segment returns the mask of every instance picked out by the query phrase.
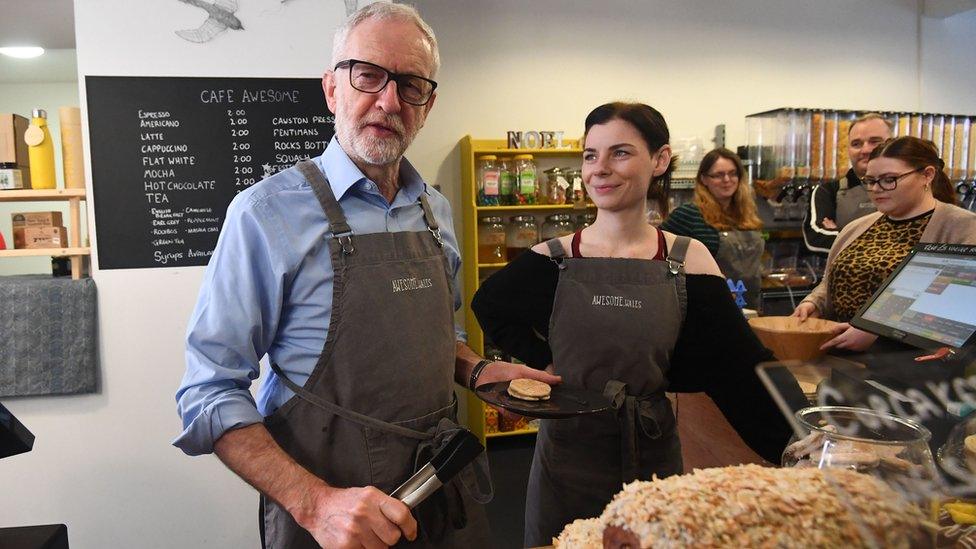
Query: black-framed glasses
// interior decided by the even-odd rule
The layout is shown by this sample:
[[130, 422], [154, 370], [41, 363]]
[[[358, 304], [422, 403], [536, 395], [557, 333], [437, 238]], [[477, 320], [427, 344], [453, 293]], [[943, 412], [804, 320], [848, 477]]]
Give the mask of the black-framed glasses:
[[926, 168], [918, 168], [899, 175], [894, 175], [877, 178], [866, 176], [861, 180], [866, 189], [877, 185], [882, 190], [888, 191], [896, 189], [899, 180], [911, 174], [922, 171]]
[[437, 86], [437, 82], [423, 77], [411, 74], [398, 74], [376, 64], [354, 59], [342, 60], [334, 66], [334, 70], [343, 69], [349, 69], [350, 85], [356, 90], [367, 93], [377, 93], [383, 90], [391, 80], [395, 82], [398, 96], [403, 102], [416, 106], [426, 105], [430, 100]]

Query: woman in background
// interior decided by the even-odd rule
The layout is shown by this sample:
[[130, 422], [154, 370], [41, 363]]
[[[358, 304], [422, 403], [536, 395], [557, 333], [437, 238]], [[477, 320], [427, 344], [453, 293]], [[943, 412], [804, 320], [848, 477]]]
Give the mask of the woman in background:
[[488, 339], [534, 368], [554, 370], [567, 386], [601, 392], [613, 402], [612, 410], [575, 418], [541, 421], [526, 497], [525, 546], [545, 546], [572, 520], [597, 516], [625, 482], [682, 473], [682, 458], [674, 414], [664, 391], [706, 392], [748, 444], [766, 459], [777, 463], [791, 430], [754, 371], [756, 363], [773, 358], [753, 334], [729, 294], [727, 285], [709, 251], [698, 241], [661, 231], [645, 221], [648, 189], [673, 169], [667, 124], [659, 112], [645, 104], [611, 103], [596, 108], [586, 117], [582, 171], [585, 187], [597, 208], [596, 222], [579, 232], [538, 244], [487, 279], [478, 290], [471, 305]]
[[829, 252], [824, 278], [814, 291], [797, 306], [792, 315], [804, 319], [810, 316], [839, 321], [838, 335], [824, 344], [824, 349], [833, 347], [854, 351], [863, 351], [873, 344], [877, 336], [852, 327], [848, 323], [917, 243], [927, 242], [976, 245], [976, 214], [955, 205], [956, 194], [944, 171], [945, 165], [933, 143], [916, 137], [904, 136], [885, 141], [872, 152], [862, 183], [878, 211], [856, 219], [842, 229]]
[[724, 276], [732, 281], [735, 286], [741, 280], [746, 289], [745, 298], [746, 306], [754, 309], [758, 307], [761, 284], [761, 260], [764, 249], [764, 243], [760, 230], [762, 225], [758, 216], [753, 194], [745, 178], [745, 171], [739, 156], [726, 148], [717, 148], [706, 154], [701, 162], [696, 176], [693, 202], [683, 204], [668, 215], [661, 228], [676, 234], [690, 236], [702, 242], [715, 259]]

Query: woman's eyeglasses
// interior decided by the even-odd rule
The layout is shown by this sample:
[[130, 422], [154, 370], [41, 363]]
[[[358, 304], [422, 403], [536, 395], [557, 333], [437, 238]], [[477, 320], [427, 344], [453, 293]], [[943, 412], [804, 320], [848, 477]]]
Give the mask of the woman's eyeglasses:
[[727, 178], [730, 180], [736, 180], [740, 178], [738, 172], [733, 170], [728, 172], [720, 173], [705, 173], [706, 177], [716, 181], [720, 181]]
[[877, 178], [869, 176], [865, 176], [862, 180], [862, 184], [867, 188], [878, 186], [882, 190], [888, 191], [896, 189], [899, 180], [911, 174], [922, 171], [926, 168], [918, 168], [899, 175], [893, 175]]

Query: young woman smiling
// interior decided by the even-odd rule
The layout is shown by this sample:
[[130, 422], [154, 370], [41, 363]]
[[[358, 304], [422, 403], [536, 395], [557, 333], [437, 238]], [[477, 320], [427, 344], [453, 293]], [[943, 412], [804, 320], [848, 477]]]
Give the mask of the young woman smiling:
[[566, 524], [576, 519], [598, 516], [624, 482], [683, 472], [675, 417], [664, 391], [706, 392], [753, 450], [776, 463], [790, 434], [787, 424], [752, 369], [757, 362], [771, 359], [771, 354], [759, 343], [731, 298], [728, 287], [708, 249], [698, 241], [660, 231], [646, 222], [645, 205], [649, 187], [673, 169], [668, 127], [658, 110], [639, 103], [609, 103], [594, 109], [585, 120], [583, 181], [598, 210], [594, 224], [572, 235], [541, 243], [483, 282], [471, 305], [489, 340], [534, 368], [554, 370], [567, 386], [601, 391], [615, 404], [611, 411], [570, 419], [541, 421], [527, 492], [525, 546], [548, 545]]

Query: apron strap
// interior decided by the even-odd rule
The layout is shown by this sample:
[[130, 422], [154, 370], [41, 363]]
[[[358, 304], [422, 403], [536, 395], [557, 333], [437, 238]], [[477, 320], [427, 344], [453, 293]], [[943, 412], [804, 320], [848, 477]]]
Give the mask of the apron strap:
[[341, 244], [343, 253], [350, 254], [354, 251], [351, 238], [352, 231], [342, 210], [326, 177], [312, 161], [304, 160], [297, 163], [297, 167], [311, 186], [315, 195], [326, 215], [333, 235]]
[[556, 259], [562, 259], [567, 256], [565, 248], [562, 244], [559, 238], [554, 238], [547, 241], [546, 242], [550, 252], [550, 257], [555, 260]]
[[680, 311], [682, 325], [686, 317], [687, 305], [687, 297], [686, 280], [684, 276], [684, 268], [687, 251], [691, 241], [690, 237], [684, 236], [678, 236], [670, 250], [666, 259], [670, 273], [674, 276], [676, 293]]
[[430, 231], [439, 247], [443, 247], [443, 241], [438, 224], [427, 199], [424, 192], [421, 192], [420, 198], [420, 202], [423, 212], [425, 222], [429, 231]]
[[[371, 417], [342, 407], [332, 402], [326, 400], [306, 390], [288, 378], [277, 364], [272, 363], [271, 368], [287, 387], [304, 400], [316, 406], [357, 424], [404, 437], [419, 440], [427, 440], [433, 438], [434, 434], [414, 430], [380, 420]], [[453, 403], [456, 404], [457, 398], [455, 394]]]
[[[637, 479], [640, 466], [640, 438], [645, 437], [656, 440], [668, 435], [662, 428], [662, 420], [666, 420], [658, 415], [671, 412], [670, 402], [663, 391], [655, 392], [645, 396], [633, 396], [627, 394], [627, 384], [617, 380], [611, 380], [606, 383], [603, 394], [611, 402], [611, 406], [617, 411], [617, 420], [620, 427], [621, 453], [621, 466], [622, 482], [627, 483]], [[670, 430], [674, 425], [674, 421], [664, 421], [664, 427]], [[666, 409], [660, 405], [661, 401], [667, 402]]]
[[675, 240], [673, 245], [669, 251], [666, 260], [669, 266], [670, 272], [674, 275], [684, 272], [684, 267], [686, 255], [691, 239], [686, 236], [678, 236]]

